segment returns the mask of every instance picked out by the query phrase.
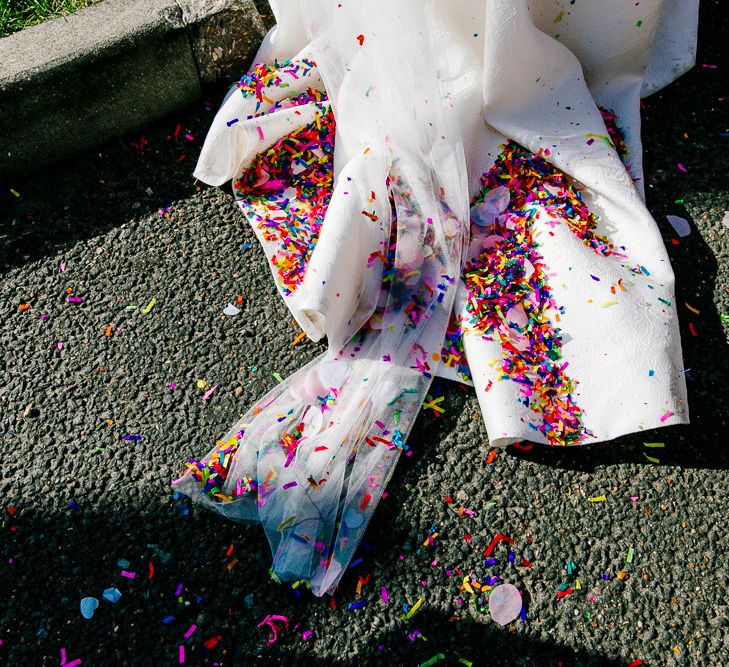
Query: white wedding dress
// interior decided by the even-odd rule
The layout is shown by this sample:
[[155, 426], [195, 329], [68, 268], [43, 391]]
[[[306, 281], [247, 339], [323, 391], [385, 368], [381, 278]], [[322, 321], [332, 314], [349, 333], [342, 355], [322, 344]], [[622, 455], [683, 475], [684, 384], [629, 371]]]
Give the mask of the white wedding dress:
[[388, 481], [435, 374], [474, 385], [491, 445], [502, 446], [523, 440], [558, 446], [609, 440], [627, 433], [689, 421], [670, 263], [659, 232], [643, 201], [639, 100], [669, 83], [695, 63], [698, 0], [643, 0], [638, 4], [583, 0], [575, 4], [556, 0], [337, 0], [270, 1], [278, 24], [267, 34], [249, 72], [230, 90], [209, 131], [194, 176], [213, 186], [232, 180], [236, 198], [265, 249], [278, 290], [297, 322], [313, 341], [326, 336], [329, 350], [265, 395], [201, 459], [191, 458], [175, 489], [234, 520], [261, 522], [272, 547], [274, 573], [282, 580], [306, 580], [316, 596], [333, 591], [350, 561]]

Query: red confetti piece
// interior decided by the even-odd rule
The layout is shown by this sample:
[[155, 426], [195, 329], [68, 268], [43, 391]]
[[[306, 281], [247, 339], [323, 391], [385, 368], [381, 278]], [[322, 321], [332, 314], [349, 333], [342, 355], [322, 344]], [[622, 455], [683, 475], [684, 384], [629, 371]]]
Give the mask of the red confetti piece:
[[561, 599], [565, 597], [574, 593], [574, 589], [570, 587], [563, 591], [559, 591], [556, 595], [556, 599]]
[[356, 38], [360, 46], [362, 46], [365, 38], [363, 34], [359, 34]]
[[511, 545], [514, 545], [514, 540], [511, 538], [501, 533], [497, 533], [483, 554], [487, 557], [491, 555], [494, 549], [499, 542], [504, 541]]

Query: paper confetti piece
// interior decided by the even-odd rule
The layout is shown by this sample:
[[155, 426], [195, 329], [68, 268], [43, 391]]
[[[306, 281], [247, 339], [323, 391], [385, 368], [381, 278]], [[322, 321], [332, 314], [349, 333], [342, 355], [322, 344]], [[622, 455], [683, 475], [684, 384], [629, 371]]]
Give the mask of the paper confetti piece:
[[691, 232], [691, 228], [689, 222], [685, 219], [681, 217], [673, 215], [666, 215], [667, 219], [679, 237], [684, 237], [688, 236]]
[[658, 458], [652, 457], [644, 453], [644, 457], [650, 462], [655, 464], [659, 464], [660, 462], [660, 460]]
[[149, 313], [155, 304], [156, 302], [155, 298], [152, 298], [147, 305], [143, 308], [141, 312], [145, 314]]
[[660, 417], [660, 422], [664, 422], [672, 416], [675, 414], [672, 411], [668, 410]]
[[420, 608], [423, 604], [426, 598], [421, 597], [406, 614], [402, 615], [401, 618], [403, 620], [409, 620]]
[[201, 398], [201, 400], [205, 401], [206, 400], [210, 397], [217, 387], [219, 385], [213, 385], [212, 387], [205, 392]]
[[419, 664], [419, 667], [431, 667], [440, 661], [445, 659], [445, 655], [442, 653], [438, 653], [426, 661]]
[[388, 605], [389, 599], [389, 597], [388, 592], [385, 586], [381, 586], [381, 597], [384, 603]]
[[229, 303], [223, 311], [224, 314], [228, 316], [235, 316], [239, 314], [240, 313], [240, 309], [239, 309], [234, 305]]
[[278, 381], [276, 382], [282, 383], [284, 382], [284, 378], [277, 372], [273, 372], [275, 373], [272, 373], [273, 377]]
[[298, 335], [297, 335], [293, 341], [292, 340], [291, 346], [294, 346], [300, 343], [306, 336], [306, 332], [302, 332]]
[[626, 561], [627, 564], [631, 564], [633, 560], [634, 552], [634, 548], [629, 546], [627, 554]]
[[587, 501], [593, 503], [602, 502], [606, 501], [606, 496], [604, 495], [600, 495], [602, 496], [599, 496], [587, 498]]
[[665, 443], [644, 443], [645, 448], [646, 447], [653, 448], [661, 448], [665, 447]]

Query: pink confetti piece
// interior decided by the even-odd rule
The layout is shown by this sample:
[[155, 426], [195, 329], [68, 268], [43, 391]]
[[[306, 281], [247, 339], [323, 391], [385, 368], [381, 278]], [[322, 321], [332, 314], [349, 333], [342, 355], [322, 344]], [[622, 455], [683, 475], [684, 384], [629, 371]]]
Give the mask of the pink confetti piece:
[[207, 391], [205, 393], [202, 397], [201, 400], [207, 400], [217, 387], [217, 385], [214, 385]]
[[44, 313], [38, 318], [42, 321], [46, 319], [50, 316], [49, 313]]
[[677, 165], [678, 169], [684, 173], [688, 173], [687, 170], [682, 163], [678, 162]]
[[184, 645], [179, 645], [178, 649], [179, 651], [179, 664], [184, 664], [185, 662], [185, 649]]
[[307, 630], [302, 633], [302, 641], [308, 641], [311, 636], [313, 635], [313, 631], [309, 630]]
[[122, 570], [120, 574], [122, 576], [130, 579], [134, 579], [136, 577], [136, 573], [123, 570]]
[[63, 343], [59, 341], [59, 342], [56, 343], [56, 347], [58, 350], [62, 350], [63, 348]]
[[175, 389], [176, 385], [175, 383], [170, 383], [169, 386], [170, 389], [173, 390]]
[[672, 411], [668, 410], [660, 417], [660, 422], [664, 422], [674, 414]]
[[259, 126], [257, 126], [257, 130], [260, 140], [262, 141], [265, 139], [263, 131], [261, 127]]
[[631, 502], [635, 502], [640, 498], [637, 496], [631, 496], [630, 498]]
[[273, 635], [272, 639], [267, 640], [267, 645], [271, 645], [277, 642], [278, 636], [277, 632], [278, 630], [274, 622], [275, 621], [280, 621], [284, 623], [287, 628], [290, 620], [287, 617], [275, 615], [267, 615], [258, 625], [257, 627], [260, 627], [264, 625], [268, 625], [271, 630]]
[[188, 133], [186, 133], [185, 136], [186, 139], [190, 141], [194, 141], [194, 136]]
[[73, 297], [69, 296], [68, 298], [67, 296], [67, 301], [73, 303], [82, 303], [83, 301], [84, 300], [80, 297]]
[[188, 640], [197, 629], [197, 626], [194, 624], [192, 624], [189, 629], [185, 632], [184, 637]]
[[389, 601], [389, 597], [388, 592], [385, 586], [381, 586], [381, 596], [384, 603], [387, 604]]
[[61, 262], [59, 265], [59, 268], [61, 272], [64, 272], [66, 268], [66, 264], [65, 262]]
[[[60, 663], [62, 667], [76, 667], [82, 664], [82, 659], [75, 659], [70, 662], [68, 662], [67, 654], [65, 648], [61, 648], [60, 651], [61, 655], [61, 659]], [[0, 646], [2, 643], [0, 640]]]

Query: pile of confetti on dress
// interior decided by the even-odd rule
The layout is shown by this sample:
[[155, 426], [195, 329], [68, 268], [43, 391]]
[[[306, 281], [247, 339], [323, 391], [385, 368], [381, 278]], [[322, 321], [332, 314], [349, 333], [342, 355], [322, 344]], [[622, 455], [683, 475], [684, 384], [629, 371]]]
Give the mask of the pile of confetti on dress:
[[261, 522], [273, 552], [273, 574], [283, 581], [305, 580], [317, 596], [333, 592], [351, 560], [390, 477], [435, 375], [474, 386], [491, 445], [501, 447], [524, 440], [557, 447], [609, 440], [630, 432], [689, 421], [674, 295], [674, 277], [659, 230], [643, 201], [639, 101], [693, 66], [695, 55], [698, 0], [648, 0], [626, 4], [548, 0], [397, 0], [308, 0], [304, 3], [271, 1], [277, 24], [266, 37], [249, 71], [232, 87], [212, 123], [194, 176], [212, 186], [232, 182], [235, 198], [262, 245], [281, 297], [310, 340], [327, 339], [328, 350], [257, 401], [207, 453], [194, 452], [174, 489], [233, 520]]

